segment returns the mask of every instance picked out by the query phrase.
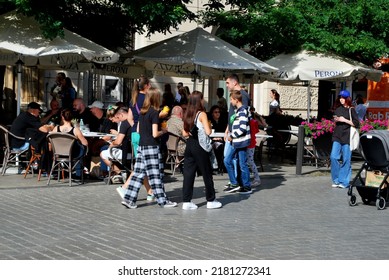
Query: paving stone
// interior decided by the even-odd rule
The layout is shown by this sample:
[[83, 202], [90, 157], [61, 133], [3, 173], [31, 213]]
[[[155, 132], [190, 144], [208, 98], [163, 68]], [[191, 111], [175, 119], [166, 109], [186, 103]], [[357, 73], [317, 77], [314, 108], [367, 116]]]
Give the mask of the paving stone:
[[[329, 170], [303, 166], [304, 175], [295, 175], [295, 167], [291, 165], [265, 163], [265, 172], [261, 173], [262, 185], [256, 188], [252, 195], [224, 194], [223, 187], [228, 181], [227, 174], [214, 177], [217, 199], [223, 203], [223, 208], [212, 210], [206, 208], [202, 177], [197, 177], [195, 183], [194, 202], [200, 206], [196, 211], [182, 211], [182, 175], [178, 174], [173, 178], [165, 175], [165, 188], [170, 199], [179, 202], [178, 208], [163, 209], [154, 203], [147, 203], [145, 189], [140, 190], [137, 209], [128, 209], [122, 206], [115, 189], [118, 185], [107, 186], [103, 182], [89, 181], [82, 185], [70, 187], [62, 182], [47, 186], [45, 178], [39, 183], [35, 177], [24, 178], [16, 174], [2, 176], [0, 183], [0, 259], [74, 259], [78, 260], [133, 259], [259, 259], [297, 259], [389, 259], [386, 243], [386, 230], [389, 219], [389, 209], [378, 211], [374, 205], [363, 205], [358, 195], [358, 205], [350, 208], [346, 190], [331, 188]], [[355, 162], [353, 168], [355, 173], [362, 163]]]

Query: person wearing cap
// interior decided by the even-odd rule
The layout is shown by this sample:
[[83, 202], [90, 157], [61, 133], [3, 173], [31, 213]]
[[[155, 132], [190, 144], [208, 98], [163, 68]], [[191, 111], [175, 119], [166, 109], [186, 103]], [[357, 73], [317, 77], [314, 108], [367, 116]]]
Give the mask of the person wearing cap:
[[47, 125], [49, 124], [42, 125], [40, 119], [40, 114], [42, 111], [41, 107], [37, 102], [32, 102], [28, 104], [26, 112], [21, 112], [13, 122], [11, 128], [10, 132], [16, 135], [16, 136], [25, 137], [26, 140], [12, 138], [11, 143], [11, 148], [16, 149], [23, 150], [29, 148], [29, 144], [28, 139], [29, 141], [28, 129], [31, 129], [45, 133], [49, 132], [53, 129], [53, 125]]
[[[332, 148], [330, 156], [331, 164], [331, 168], [332, 188], [348, 188], [351, 177], [351, 157], [352, 153], [350, 150], [350, 127], [359, 128], [359, 123], [358, 116], [355, 110], [352, 106], [352, 102], [350, 92], [346, 90], [342, 90], [339, 94], [337, 103], [338, 105], [334, 112], [334, 117], [335, 127], [332, 138]], [[340, 159], [342, 160], [340, 164]]]
[[73, 102], [73, 109], [75, 117], [79, 123], [82, 118], [84, 124], [89, 126], [90, 131], [95, 132], [99, 132], [100, 124], [97, 118], [94, 116], [89, 107], [87, 107], [83, 99], [81, 98], [76, 98]]
[[[89, 107], [92, 114], [97, 118], [99, 126], [98, 132], [106, 133], [110, 134], [112, 130], [118, 130], [117, 123], [112, 121], [113, 117], [112, 116], [108, 117], [107, 115], [107, 111], [104, 110], [104, 104], [100, 101], [94, 101]], [[91, 156], [99, 156], [103, 146], [107, 145], [107, 141], [112, 137], [106, 136], [101, 139], [99, 138], [88, 138], [90, 152]], [[107, 110], [112, 112], [112, 105]]]
[[104, 104], [100, 101], [95, 101], [90, 105], [88, 106], [90, 110], [91, 113], [97, 118], [99, 126], [98, 132], [102, 132], [101, 129], [101, 127], [103, 123], [106, 118], [105, 117]]
[[[25, 112], [21, 112], [15, 119], [12, 124], [10, 131], [17, 136], [23, 137], [24, 139], [11, 138], [11, 148], [15, 150], [22, 150], [20, 151], [28, 150], [31, 146], [35, 148], [35, 150], [40, 151], [46, 138], [47, 133], [53, 130], [54, 125], [50, 124], [46, 124], [42, 125], [40, 118], [40, 115], [42, 112], [41, 106], [35, 102], [29, 103]], [[22, 170], [25, 169], [26, 163], [24, 162], [20, 162], [19, 173], [22, 173]]]

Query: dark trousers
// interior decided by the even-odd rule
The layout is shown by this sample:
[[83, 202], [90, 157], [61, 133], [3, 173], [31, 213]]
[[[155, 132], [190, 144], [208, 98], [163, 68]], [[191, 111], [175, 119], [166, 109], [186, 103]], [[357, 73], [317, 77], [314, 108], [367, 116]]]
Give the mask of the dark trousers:
[[193, 196], [194, 181], [196, 176], [196, 170], [199, 169], [202, 175], [205, 186], [206, 192], [206, 200], [211, 201], [215, 200], [215, 192], [213, 179], [212, 174], [212, 168], [209, 154], [199, 145], [198, 141], [190, 137], [187, 142], [184, 157], [185, 158], [184, 162], [183, 177], [184, 175], [183, 186], [183, 202], [190, 202]]

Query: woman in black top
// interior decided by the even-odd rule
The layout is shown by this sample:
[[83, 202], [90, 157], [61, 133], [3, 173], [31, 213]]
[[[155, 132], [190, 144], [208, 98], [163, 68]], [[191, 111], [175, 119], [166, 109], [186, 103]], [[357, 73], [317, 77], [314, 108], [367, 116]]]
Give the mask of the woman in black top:
[[[332, 138], [333, 143], [330, 157], [331, 163], [331, 167], [332, 187], [337, 188], [348, 188], [351, 177], [351, 160], [350, 139], [350, 127], [353, 126], [359, 129], [359, 122], [357, 114], [354, 108], [351, 107], [351, 100], [350, 93], [346, 90], [342, 90], [339, 95], [339, 106], [335, 109], [334, 116], [334, 120], [336, 124]], [[338, 162], [342, 157], [342, 163]], [[351, 113], [351, 119], [349, 118]]]
[[133, 173], [130, 177], [127, 190], [126, 191], [122, 203], [125, 207], [133, 209], [137, 207], [136, 203], [139, 190], [142, 185], [146, 176], [149, 178], [149, 182], [155, 197], [159, 205], [164, 208], [176, 207], [178, 203], [172, 202], [168, 199], [164, 189], [163, 180], [163, 171], [162, 156], [159, 147], [159, 138], [168, 130], [158, 130], [159, 118], [159, 112], [160, 92], [154, 88], [149, 88], [147, 92], [141, 109], [137, 126], [137, 131], [140, 135], [140, 140]]

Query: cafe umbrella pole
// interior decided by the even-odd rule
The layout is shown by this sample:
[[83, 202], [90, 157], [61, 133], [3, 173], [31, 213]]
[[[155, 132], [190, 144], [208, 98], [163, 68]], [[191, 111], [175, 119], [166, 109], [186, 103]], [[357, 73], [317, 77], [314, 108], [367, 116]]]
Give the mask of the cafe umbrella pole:
[[298, 128], [298, 140], [297, 145], [296, 164], [296, 175], [302, 175], [303, 154], [304, 152], [304, 141], [305, 133], [304, 126], [300, 125]]
[[20, 59], [16, 62], [17, 70], [17, 117], [20, 113], [21, 101], [21, 83], [22, 67], [24, 63]]

